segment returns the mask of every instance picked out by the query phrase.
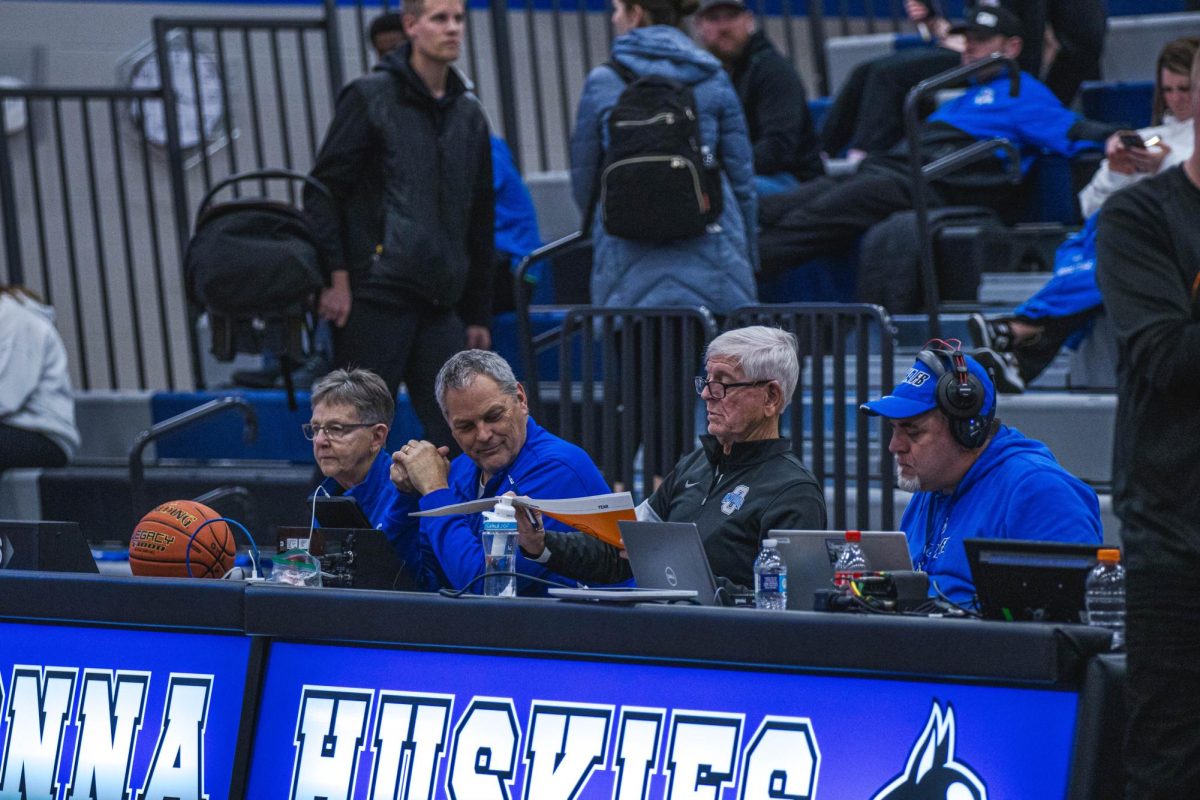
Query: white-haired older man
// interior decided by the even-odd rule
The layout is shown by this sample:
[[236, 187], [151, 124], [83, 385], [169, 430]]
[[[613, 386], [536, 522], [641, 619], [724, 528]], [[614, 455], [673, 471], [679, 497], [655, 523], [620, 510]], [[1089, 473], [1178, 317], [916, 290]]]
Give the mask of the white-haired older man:
[[[753, 326], [723, 333], [706, 348], [706, 377], [696, 379], [697, 390], [705, 404], [708, 434], [701, 437], [701, 447], [683, 457], [642, 508], [646, 518], [675, 522], [694, 522], [698, 526], [713, 573], [741, 586], [753, 586], [753, 561], [771, 529], [825, 529], [826, 509], [822, 489], [811, 472], [792, 451], [790, 440], [780, 437], [780, 420], [798, 383], [799, 369], [795, 336], [775, 328]], [[573, 537], [537, 529], [521, 520], [519, 543], [526, 556], [544, 562], [552, 571], [588, 582], [614, 582], [630, 576], [629, 566], [618, 550], [591, 537]]]

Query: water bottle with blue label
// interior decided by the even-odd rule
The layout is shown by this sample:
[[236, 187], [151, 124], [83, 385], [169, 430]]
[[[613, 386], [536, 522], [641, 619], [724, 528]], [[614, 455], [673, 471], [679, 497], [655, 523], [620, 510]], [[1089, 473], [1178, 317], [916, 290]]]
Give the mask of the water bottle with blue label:
[[755, 604], [757, 609], [785, 610], [787, 603], [787, 568], [777, 548], [777, 540], [768, 538], [763, 541], [763, 547], [754, 564]]
[[489, 573], [512, 573], [515, 568], [515, 550], [518, 530], [514, 507], [509, 496], [500, 496], [492, 512], [483, 512], [482, 541], [485, 557], [485, 567], [488, 574], [484, 579], [483, 594], [490, 596], [516, 596], [516, 580], [514, 575], [493, 575]]

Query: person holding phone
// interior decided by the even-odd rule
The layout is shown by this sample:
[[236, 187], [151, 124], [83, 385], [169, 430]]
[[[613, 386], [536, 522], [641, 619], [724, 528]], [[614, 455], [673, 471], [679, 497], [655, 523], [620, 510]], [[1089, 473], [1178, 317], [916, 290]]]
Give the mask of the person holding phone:
[[1087, 186], [1080, 192], [1079, 201], [1086, 220], [1083, 230], [1062, 244], [1055, 255], [1055, 277], [1010, 315], [989, 319], [975, 313], [968, 323], [975, 345], [997, 352], [999, 360], [988, 364], [1008, 378], [1001, 382], [1000, 391], [1021, 391], [1051, 363], [1064, 344], [1076, 346], [1087, 333], [1095, 316], [1101, 311], [1101, 299], [1094, 276], [1096, 217], [1103, 203], [1116, 192], [1187, 160], [1193, 154], [1194, 144], [1190, 70], [1194, 58], [1200, 47], [1200, 38], [1186, 37], [1167, 43], [1157, 61], [1152, 126], [1136, 131], [1117, 131], [1106, 140], [1105, 159]]

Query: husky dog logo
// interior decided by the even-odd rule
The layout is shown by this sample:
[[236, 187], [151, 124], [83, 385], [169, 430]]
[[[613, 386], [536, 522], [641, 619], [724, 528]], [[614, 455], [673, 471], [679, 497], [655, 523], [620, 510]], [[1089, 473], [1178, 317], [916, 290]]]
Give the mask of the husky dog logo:
[[986, 786], [968, 765], [955, 759], [955, 719], [952, 706], [947, 705], [944, 713], [935, 700], [927, 724], [911, 750], [905, 771], [874, 795], [873, 800], [987, 800]]

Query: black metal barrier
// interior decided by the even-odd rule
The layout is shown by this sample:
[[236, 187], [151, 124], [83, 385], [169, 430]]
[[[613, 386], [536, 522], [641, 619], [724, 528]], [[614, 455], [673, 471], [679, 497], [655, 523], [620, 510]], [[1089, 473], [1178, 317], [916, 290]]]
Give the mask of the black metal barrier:
[[187, 215], [176, 201], [182, 189], [165, 153], [134, 121], [150, 118], [163, 104], [160, 89], [72, 88], [23, 88], [0, 88], [0, 130], [4, 129], [6, 107], [12, 99], [24, 105], [25, 128], [15, 135], [0, 136], [0, 202], [4, 234], [4, 264], [0, 281], [27, 285], [55, 307], [76, 389], [188, 387], [199, 365], [199, 351], [181, 284], [180, 254], [187, 235]]
[[[153, 22], [156, 62], [166, 100], [166, 148], [188, 194], [177, 199], [186, 218], [195, 207], [195, 196], [209, 190], [220, 178], [252, 169], [280, 168], [305, 171], [310, 168], [330, 120], [343, 75], [334, 0], [325, 0], [325, 14], [317, 17], [154, 18]], [[187, 172], [199, 167], [200, 186], [187, 187]], [[289, 202], [295, 203], [295, 186], [285, 183]]]
[[703, 308], [611, 308], [577, 307], [567, 309], [560, 325], [545, 344], [557, 357], [557, 381], [534, 377], [530, 391], [534, 411], [550, 429], [589, 452], [610, 484], [632, 491], [637, 498], [647, 497], [683, 454], [693, 449], [695, 437], [695, 378], [705, 345], [718, 333], [714, 318]]
[[[508, 785], [552, 777], [537, 769], [540, 757], [581, 770], [579, 798], [607, 797], [624, 754], [616, 748], [628, 719], [659, 723], [648, 763], [670, 762], [655, 780], [660, 790], [673, 771], [713, 767], [712, 752], [690, 768], [679, 744], [691, 724], [696, 749], [715, 736], [728, 737], [721, 786], [751, 786], [755, 776], [820, 786], [830, 796], [874, 796], [915, 761], [922, 743], [956, 769], [956, 781], [970, 774], [996, 796], [1047, 796], [1036, 791], [1006, 793], [1014, 781], [1041, 788], [1057, 781], [1072, 800], [1097, 777], [1078, 773], [1098, 735], [1085, 725], [1120, 724], [1119, 691], [1093, 691], [1094, 666], [1109, 634], [1088, 627], [643, 604], [620, 606], [533, 599], [449, 598], [427, 594], [240, 584], [215, 581], [0, 572], [0, 685], [7, 703], [0, 730], [39, 722], [36, 730], [67, 733], [54, 764], [35, 761], [6, 735], [3, 764], [16, 765], [30, 782], [79, 763], [89, 717], [103, 725], [108, 744], [128, 747], [133, 771], [96, 774], [99, 782], [125, 781], [136, 790], [155, 782], [156, 742], [174, 742], [186, 724], [203, 758], [186, 749], [169, 772], [178, 778], [199, 775], [198, 797], [267, 797], [319, 765], [314, 781], [345, 772], [341, 796], [367, 797], [367, 786], [387, 785], [407, 730], [388, 715], [420, 707], [441, 721], [420, 737], [430, 770], [428, 786], [384, 796], [443, 797], [442, 787], [478, 776], [454, 765], [482, 763], [493, 784], [501, 774]], [[776, 735], [787, 739], [786, 762], [764, 770], [756, 744]], [[499, 744], [528, 743], [524, 763], [492, 743], [499, 730]], [[840, 746], [871, 725], [872, 748]], [[580, 746], [580, 728], [603, 718], [592, 745]], [[543, 720], [563, 728], [543, 742], [534, 730]], [[471, 724], [475, 715], [495, 717], [487, 735]], [[356, 722], [333, 725], [339, 702]], [[1042, 742], [1055, 754], [1030, 770]], [[596, 747], [589, 759], [576, 750]]]
[[994, 158], [996, 150], [1003, 150], [1006, 156], [1005, 167], [1010, 183], [1017, 184], [1021, 178], [1021, 163], [1019, 149], [1006, 139], [1000, 138], [981, 140], [929, 163], [924, 163], [920, 143], [919, 128], [921, 123], [919, 111], [923, 99], [943, 89], [964, 84], [971, 76], [994, 71], [1007, 70], [1010, 96], [1018, 96], [1020, 87], [1020, 71], [1016, 61], [994, 53], [988, 58], [958, 67], [922, 81], [909, 91], [904, 106], [906, 138], [913, 184], [913, 202], [917, 226], [917, 238], [920, 248], [920, 265], [928, 323], [928, 337], [940, 338], [940, 299], [933, 249], [933, 238], [929, 216], [929, 187], [933, 182], [977, 161]]
[[[794, 304], [749, 306], [736, 309], [727, 322], [727, 329], [756, 325], [771, 325], [796, 334], [802, 371], [786, 419], [794, 450], [827, 490], [832, 488], [831, 527], [892, 530], [895, 524], [893, 460], [888, 449], [890, 427], [857, 411], [861, 404], [890, 390], [894, 382], [894, 331], [888, 313], [879, 306], [850, 304]], [[871, 519], [872, 496], [878, 490], [879, 520]], [[848, 490], [852, 482], [855, 490], [852, 499]]]

